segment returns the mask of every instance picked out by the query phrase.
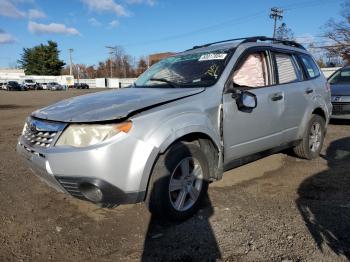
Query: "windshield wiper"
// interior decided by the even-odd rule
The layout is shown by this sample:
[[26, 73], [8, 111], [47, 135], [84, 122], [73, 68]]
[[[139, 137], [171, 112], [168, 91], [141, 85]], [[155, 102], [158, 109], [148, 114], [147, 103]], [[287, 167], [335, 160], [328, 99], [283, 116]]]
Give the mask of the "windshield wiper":
[[166, 79], [162, 78], [152, 78], [148, 80], [151, 81], [156, 81], [163, 82], [168, 84], [172, 87], [175, 88], [179, 88], [178, 84], [175, 83]]

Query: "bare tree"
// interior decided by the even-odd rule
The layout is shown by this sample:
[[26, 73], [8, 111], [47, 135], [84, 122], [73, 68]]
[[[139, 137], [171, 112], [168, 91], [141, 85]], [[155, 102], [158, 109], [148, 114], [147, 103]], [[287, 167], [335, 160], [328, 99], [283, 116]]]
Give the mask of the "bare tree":
[[276, 38], [280, 40], [294, 40], [294, 34], [292, 30], [285, 24], [287, 23], [283, 23], [277, 28], [276, 33]]
[[147, 63], [145, 58], [143, 57], [141, 57], [138, 62], [137, 68], [136, 70], [137, 76], [141, 75], [143, 72], [147, 70]]
[[350, 1], [348, 0], [342, 5], [342, 19], [338, 21], [333, 20], [335, 19], [330, 19], [327, 23], [325, 27], [325, 31], [324, 36], [330, 40], [331, 44], [327, 44], [324, 48], [328, 51], [330, 56], [341, 56], [345, 61], [350, 62]]

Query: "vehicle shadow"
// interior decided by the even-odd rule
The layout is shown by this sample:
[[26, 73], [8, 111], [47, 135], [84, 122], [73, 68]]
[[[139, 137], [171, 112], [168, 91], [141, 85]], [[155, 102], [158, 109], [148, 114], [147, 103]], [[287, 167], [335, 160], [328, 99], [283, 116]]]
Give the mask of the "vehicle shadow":
[[[193, 217], [183, 222], [171, 222], [160, 219], [152, 215], [147, 231], [144, 242], [144, 247], [141, 261], [194, 261], [215, 261], [221, 258], [221, 255], [215, 235], [210, 224], [209, 218], [213, 215], [214, 211], [209, 198], [207, 194], [206, 194], [201, 204], [200, 209]], [[158, 182], [162, 185], [161, 181], [156, 181], [154, 187], [156, 187]], [[165, 160], [165, 164], [169, 161]]]
[[311, 177], [304, 180], [298, 189], [299, 198], [295, 201], [306, 225], [318, 247], [323, 252], [324, 246], [328, 246], [332, 251], [338, 255], [343, 255], [350, 260], [350, 176], [349, 172], [350, 168], [350, 137], [346, 137], [332, 142], [328, 148], [325, 158], [328, 163], [328, 169]]

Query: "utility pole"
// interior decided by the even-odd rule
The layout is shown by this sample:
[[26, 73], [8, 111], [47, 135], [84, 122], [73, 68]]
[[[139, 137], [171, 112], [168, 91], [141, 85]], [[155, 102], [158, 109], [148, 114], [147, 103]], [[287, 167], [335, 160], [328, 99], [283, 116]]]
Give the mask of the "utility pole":
[[73, 49], [71, 48], [67, 50], [69, 51], [70, 68], [70, 75], [72, 75], [72, 55]]
[[277, 37], [276, 36], [277, 20], [282, 20], [283, 18], [283, 9], [275, 7], [274, 7], [272, 8], [271, 9], [270, 18], [274, 20], [274, 25], [273, 38]]
[[113, 54], [117, 53], [116, 52], [117, 47], [113, 46], [107, 46], [105, 47], [109, 50], [110, 60], [110, 78], [114, 77], [113, 76], [112, 66], [112, 62]]

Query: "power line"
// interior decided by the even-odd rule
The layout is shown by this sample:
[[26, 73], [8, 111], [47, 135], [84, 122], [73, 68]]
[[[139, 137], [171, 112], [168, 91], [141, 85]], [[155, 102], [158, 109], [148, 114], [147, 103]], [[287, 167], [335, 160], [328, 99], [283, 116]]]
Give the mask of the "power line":
[[[220, 23], [201, 28], [195, 30], [180, 34], [175, 35], [171, 35], [166, 37], [143, 42], [133, 43], [127, 43], [123, 45], [128, 46], [137, 46], [149, 44], [169, 41], [183, 38], [195, 35], [195, 34], [206, 33], [221, 30], [225, 26], [231, 25], [232, 26], [241, 24], [258, 18], [266, 14], [266, 11], [264, 10], [241, 17], [227, 20]], [[303, 8], [311, 7], [329, 4], [334, 4], [334, 2], [340, 2], [344, 0], [332, 0], [332, 2], [328, 0], [313, 0], [311, 1], [305, 1], [293, 4], [282, 6], [283, 11], [291, 11]]]

